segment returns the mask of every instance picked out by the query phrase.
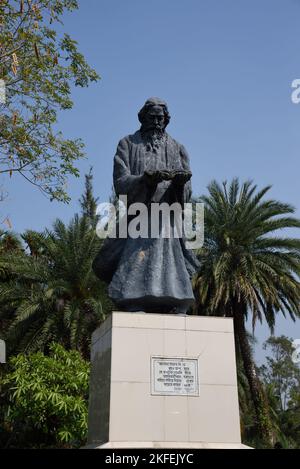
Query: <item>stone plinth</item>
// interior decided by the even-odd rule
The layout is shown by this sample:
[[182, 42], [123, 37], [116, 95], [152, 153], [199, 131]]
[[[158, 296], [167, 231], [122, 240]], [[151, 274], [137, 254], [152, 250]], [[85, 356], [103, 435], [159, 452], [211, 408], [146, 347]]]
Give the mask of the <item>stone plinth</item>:
[[119, 448], [141, 447], [214, 448], [241, 448], [239, 413], [233, 327], [232, 320], [227, 318], [115, 312], [92, 335], [92, 364], [90, 394], [88, 447]]

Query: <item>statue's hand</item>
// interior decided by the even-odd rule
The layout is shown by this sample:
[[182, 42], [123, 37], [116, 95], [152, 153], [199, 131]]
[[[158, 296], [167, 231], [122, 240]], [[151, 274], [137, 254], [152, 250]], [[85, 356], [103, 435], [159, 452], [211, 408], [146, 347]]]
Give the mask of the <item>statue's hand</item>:
[[160, 173], [164, 181], [165, 180], [167, 181], [173, 179], [174, 175], [172, 171], [164, 170], [159, 170]]
[[147, 169], [144, 173], [144, 177], [148, 185], [155, 185], [163, 181], [164, 180], [168, 180], [172, 178], [172, 176], [170, 172], [165, 170], [156, 170], [152, 171]]
[[180, 171], [176, 171], [176, 172], [174, 175], [173, 180], [175, 185], [182, 186], [191, 179], [192, 175], [193, 174], [189, 171], [185, 171], [184, 170]]

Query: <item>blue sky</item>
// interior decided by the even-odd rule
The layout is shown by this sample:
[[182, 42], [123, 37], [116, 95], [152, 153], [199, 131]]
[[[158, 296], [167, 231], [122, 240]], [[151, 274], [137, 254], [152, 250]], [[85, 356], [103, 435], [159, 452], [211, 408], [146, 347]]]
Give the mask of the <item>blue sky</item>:
[[[112, 161], [118, 139], [138, 129], [137, 112], [149, 96], [159, 96], [167, 101], [172, 118], [168, 130], [171, 135], [184, 144], [190, 154], [194, 194], [205, 193], [207, 184], [214, 178], [221, 182], [237, 175], [241, 181], [253, 179], [259, 187], [273, 184], [270, 196], [295, 205], [299, 217], [299, 196], [300, 104], [296, 105], [291, 102], [291, 82], [300, 76], [300, 36], [299, 32], [300, 0], [81, 0], [79, 11], [65, 16], [64, 30], [79, 41], [80, 49], [103, 79], [88, 89], [74, 89], [74, 109], [61, 113], [59, 125], [66, 137], [82, 137], [86, 145], [87, 158], [79, 164], [81, 178], [69, 180], [69, 192], [73, 201], [68, 205], [50, 203], [40, 192], [18, 177], [1, 180], [9, 191], [9, 197], [2, 206], [1, 216], [9, 216], [16, 231], [49, 227], [56, 216], [68, 221], [79, 208], [77, 201], [82, 191], [85, 173], [91, 164], [94, 168], [95, 192], [103, 202], [109, 197], [112, 181]], [[278, 317], [275, 333], [300, 338], [300, 320], [296, 323]], [[256, 329], [257, 338], [261, 341], [269, 336], [265, 325]], [[259, 350], [257, 357], [261, 360], [262, 354]]]

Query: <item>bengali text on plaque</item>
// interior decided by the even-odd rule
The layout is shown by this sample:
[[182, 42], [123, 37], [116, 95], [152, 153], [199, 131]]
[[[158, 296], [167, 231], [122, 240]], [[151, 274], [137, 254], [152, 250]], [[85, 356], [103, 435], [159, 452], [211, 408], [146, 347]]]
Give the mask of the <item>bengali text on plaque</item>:
[[151, 357], [151, 392], [155, 395], [182, 395], [199, 396], [198, 364], [198, 359]]

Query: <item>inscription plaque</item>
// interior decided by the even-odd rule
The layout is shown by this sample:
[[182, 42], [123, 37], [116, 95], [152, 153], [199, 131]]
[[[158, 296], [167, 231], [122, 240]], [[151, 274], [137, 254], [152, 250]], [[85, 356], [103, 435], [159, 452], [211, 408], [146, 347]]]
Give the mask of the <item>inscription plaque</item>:
[[198, 364], [198, 360], [194, 358], [177, 358], [155, 357], [151, 357], [151, 393], [154, 395], [180, 395], [199, 396]]

